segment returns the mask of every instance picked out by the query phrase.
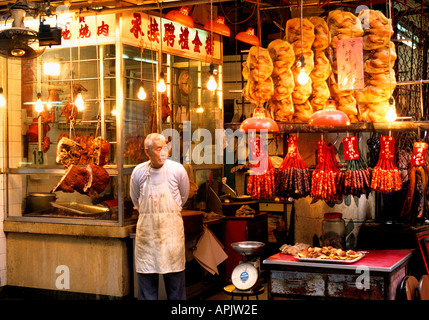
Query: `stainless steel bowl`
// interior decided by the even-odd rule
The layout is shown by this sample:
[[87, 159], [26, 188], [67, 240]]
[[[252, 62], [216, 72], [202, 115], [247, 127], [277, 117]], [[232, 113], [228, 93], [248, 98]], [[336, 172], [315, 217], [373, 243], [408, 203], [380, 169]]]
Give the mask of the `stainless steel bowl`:
[[256, 255], [260, 253], [265, 245], [265, 243], [254, 241], [243, 241], [241, 242], [236, 242], [231, 244], [232, 247], [235, 252], [241, 255]]

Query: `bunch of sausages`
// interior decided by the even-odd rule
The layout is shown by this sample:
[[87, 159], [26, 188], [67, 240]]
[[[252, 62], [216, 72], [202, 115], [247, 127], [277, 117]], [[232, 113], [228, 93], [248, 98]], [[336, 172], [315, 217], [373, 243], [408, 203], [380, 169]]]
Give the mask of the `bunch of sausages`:
[[251, 152], [251, 157], [254, 161], [251, 165], [249, 177], [247, 186], [246, 190], [248, 195], [250, 195], [256, 199], [265, 199], [273, 197], [275, 193], [275, 169], [265, 149], [261, 147], [261, 140], [259, 136], [256, 137], [249, 140], [249, 145]]
[[288, 140], [288, 151], [276, 174], [276, 181], [277, 191], [280, 196], [298, 198], [308, 195], [310, 191], [310, 175], [308, 167], [299, 152], [297, 147], [298, 141], [298, 136], [290, 136]]
[[379, 159], [376, 166], [373, 170], [372, 178], [371, 183], [371, 188], [376, 191], [383, 193], [387, 193], [402, 190], [402, 180], [398, 169], [395, 164], [395, 141], [394, 137], [388, 136], [382, 136], [380, 139], [380, 152]]
[[358, 144], [358, 138], [354, 136], [343, 138], [344, 158], [347, 163], [347, 167], [344, 172], [340, 171], [336, 177], [336, 181], [337, 191], [345, 195], [351, 194], [356, 196], [360, 196], [363, 194], [368, 194], [370, 190], [371, 175], [371, 171], [364, 160], [360, 155]]
[[330, 144], [327, 146], [324, 140], [317, 141], [317, 164], [312, 175], [311, 186], [311, 190], [310, 194], [313, 199], [316, 200], [335, 201], [340, 199], [342, 195], [337, 191], [336, 184], [336, 178], [340, 170], [335, 154], [334, 146]]

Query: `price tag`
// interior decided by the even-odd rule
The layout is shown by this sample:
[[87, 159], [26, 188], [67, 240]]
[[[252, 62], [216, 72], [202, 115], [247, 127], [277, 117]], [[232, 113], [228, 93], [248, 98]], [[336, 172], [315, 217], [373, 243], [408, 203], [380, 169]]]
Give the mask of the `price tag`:
[[47, 157], [45, 153], [42, 152], [44, 151], [39, 151], [39, 148], [37, 143], [29, 143], [28, 154], [28, 160], [30, 163], [31, 161], [33, 165], [40, 165], [47, 164]]
[[338, 77], [338, 90], [360, 90], [364, 88], [363, 54], [363, 37], [353, 38], [339, 40], [337, 43], [337, 55]]
[[317, 163], [321, 163], [325, 162], [326, 154], [326, 144], [324, 140], [321, 140], [317, 141]]
[[251, 169], [251, 174], [258, 175], [265, 174], [269, 164], [268, 151], [265, 146], [262, 139], [258, 135], [257, 137], [249, 139], [249, 146], [250, 150], [249, 161], [255, 165]]
[[381, 159], [392, 160], [394, 159], [395, 151], [395, 141], [394, 137], [386, 136], [382, 136], [380, 139], [380, 157]]
[[424, 142], [415, 142], [413, 145], [413, 153], [410, 162], [411, 165], [416, 166], [423, 166], [426, 162], [426, 156], [428, 148], [428, 144]]
[[344, 159], [347, 160], [354, 160], [359, 159], [358, 139], [354, 136], [349, 136], [351, 137], [347, 137], [343, 138]]
[[298, 137], [296, 136], [290, 136], [288, 140], [288, 155], [291, 157], [296, 157], [297, 155], [297, 151]]

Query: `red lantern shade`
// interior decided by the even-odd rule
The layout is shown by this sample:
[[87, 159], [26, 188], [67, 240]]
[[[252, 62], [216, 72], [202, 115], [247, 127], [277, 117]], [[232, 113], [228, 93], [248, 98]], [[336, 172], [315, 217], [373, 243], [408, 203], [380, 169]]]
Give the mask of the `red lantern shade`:
[[192, 29], [194, 28], [194, 23], [193, 19], [189, 16], [189, 7], [183, 6], [182, 6], [179, 12], [178, 10], [173, 10], [167, 13], [165, 17], [166, 18], [172, 21], [182, 24], [182, 25]]
[[254, 130], [259, 133], [261, 130], [265, 130], [269, 132], [278, 132], [279, 130], [278, 124], [273, 119], [265, 117], [265, 111], [263, 107], [258, 107], [254, 109], [252, 117], [244, 120], [240, 126], [239, 130], [242, 131], [247, 132], [250, 130]]
[[259, 46], [260, 42], [259, 38], [255, 35], [254, 30], [253, 28], [248, 28], [246, 32], [240, 32], [236, 35], [235, 39], [241, 41], [255, 46]]
[[317, 111], [312, 115], [308, 122], [309, 125], [314, 126], [326, 126], [337, 127], [350, 126], [350, 120], [346, 114], [341, 111], [336, 109], [335, 102], [331, 97], [327, 101], [323, 110]]
[[218, 16], [213, 22], [213, 20], [208, 22], [204, 25], [204, 29], [210, 32], [216, 33], [225, 36], [230, 37], [230, 31], [229, 27], [225, 25], [225, 18], [221, 16]]

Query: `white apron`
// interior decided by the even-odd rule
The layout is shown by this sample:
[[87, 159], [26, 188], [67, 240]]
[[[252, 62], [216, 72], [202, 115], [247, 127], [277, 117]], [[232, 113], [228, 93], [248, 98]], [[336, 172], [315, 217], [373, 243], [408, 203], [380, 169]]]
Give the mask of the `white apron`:
[[185, 252], [185, 244], [183, 220], [181, 214], [181, 208], [174, 199], [168, 186], [165, 167], [163, 165], [163, 173], [164, 177], [163, 182], [157, 184], [152, 182], [150, 175], [150, 167], [148, 167], [146, 183], [142, 186], [141, 196], [139, 202], [139, 215], [136, 230], [135, 261], [137, 273], [158, 273], [162, 274], [166, 273], [184, 271], [186, 261]]

